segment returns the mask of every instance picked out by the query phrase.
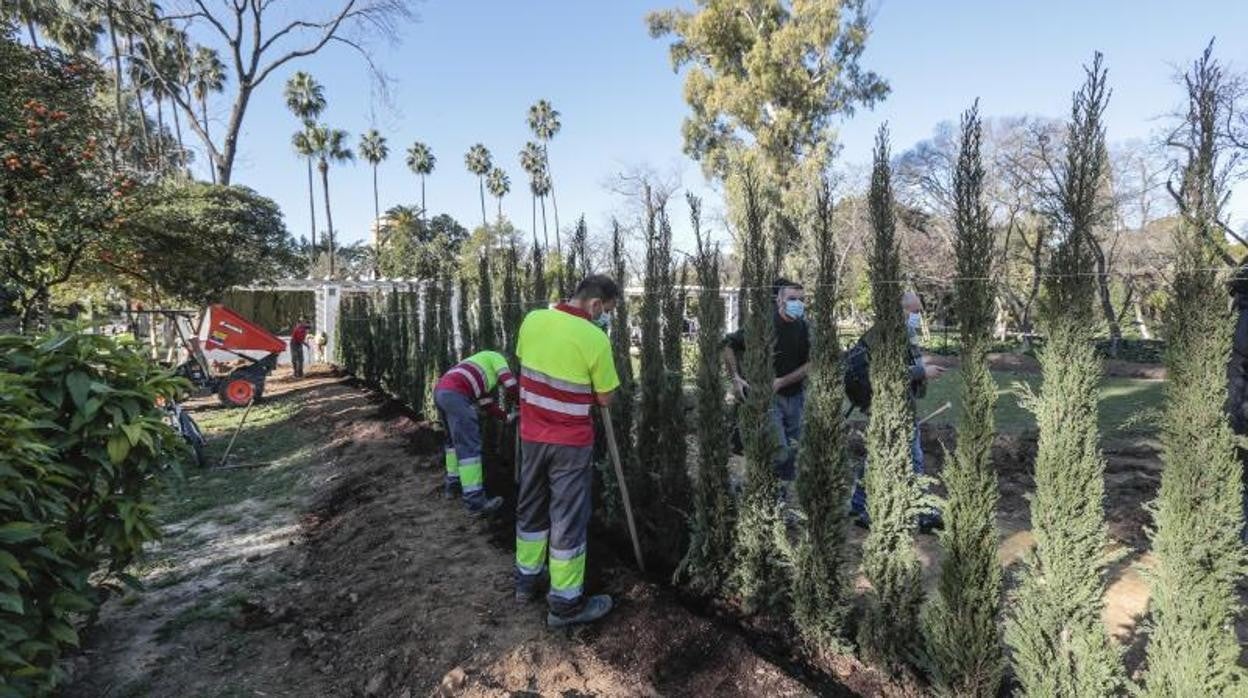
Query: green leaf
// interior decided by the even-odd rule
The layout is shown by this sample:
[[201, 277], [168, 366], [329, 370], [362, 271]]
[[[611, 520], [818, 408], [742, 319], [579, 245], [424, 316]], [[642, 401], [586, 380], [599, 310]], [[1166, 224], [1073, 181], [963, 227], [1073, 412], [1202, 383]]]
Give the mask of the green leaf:
[[64, 397], [64, 389], [58, 384], [47, 384], [39, 388], [39, 396], [54, 408], [58, 409], [61, 407]]
[[28, 575], [15, 556], [5, 550], [0, 550], [0, 567], [6, 568], [24, 580], [29, 580]]
[[110, 459], [113, 464], [121, 464], [126, 458], [130, 451], [131, 447], [130, 442], [124, 433], [118, 433], [111, 436], [107, 444], [107, 451]]
[[5, 543], [20, 543], [38, 539], [40, 533], [41, 527], [31, 522], [11, 522], [6, 524], [0, 525], [0, 542]]
[[121, 425], [121, 428], [127, 437], [129, 442], [132, 447], [138, 444], [143, 432], [143, 428], [142, 424], [136, 423], [127, 423]]
[[48, 624], [47, 628], [52, 637], [63, 643], [77, 646], [79, 642], [78, 636], [74, 629], [66, 623], [59, 621], [54, 621]]
[[94, 605], [83, 595], [68, 591], [62, 590], [54, 593], [52, 597], [53, 604], [71, 611], [78, 612], [88, 612], [94, 609]]
[[74, 371], [66, 376], [65, 381], [66, 386], [75, 405], [81, 409], [87, 401], [91, 380], [87, 374], [81, 371]]
[[24, 614], [24, 607], [21, 596], [11, 593], [0, 593], [0, 610], [5, 610], [18, 615]]

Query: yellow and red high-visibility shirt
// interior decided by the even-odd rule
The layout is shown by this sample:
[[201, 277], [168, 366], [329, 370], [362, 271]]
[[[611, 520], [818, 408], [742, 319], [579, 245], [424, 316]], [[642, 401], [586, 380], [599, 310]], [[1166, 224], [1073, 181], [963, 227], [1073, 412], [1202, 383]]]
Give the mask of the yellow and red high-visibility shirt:
[[520, 386], [521, 436], [525, 441], [572, 446], [588, 446], [593, 444], [591, 409], [595, 402], [595, 393], [607, 393], [619, 387], [619, 381], [614, 364], [611, 345], [607, 335], [591, 321], [587, 313], [573, 306], [561, 303], [554, 308], [530, 312], [523, 321], [518, 335], [516, 352], [521, 366]]
[[445, 373], [435, 385], [435, 390], [451, 390], [477, 401], [482, 406], [494, 404], [492, 396], [499, 383], [514, 399], [517, 383], [504, 356], [497, 352], [487, 350], [471, 355]]

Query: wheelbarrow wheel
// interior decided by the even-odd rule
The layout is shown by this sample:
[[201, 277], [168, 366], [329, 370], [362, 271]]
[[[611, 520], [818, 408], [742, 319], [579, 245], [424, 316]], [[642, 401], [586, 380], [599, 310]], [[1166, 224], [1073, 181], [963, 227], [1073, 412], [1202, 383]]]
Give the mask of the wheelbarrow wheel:
[[230, 377], [225, 380], [220, 389], [218, 395], [221, 402], [227, 406], [242, 407], [259, 398], [260, 391], [257, 385], [246, 377]]

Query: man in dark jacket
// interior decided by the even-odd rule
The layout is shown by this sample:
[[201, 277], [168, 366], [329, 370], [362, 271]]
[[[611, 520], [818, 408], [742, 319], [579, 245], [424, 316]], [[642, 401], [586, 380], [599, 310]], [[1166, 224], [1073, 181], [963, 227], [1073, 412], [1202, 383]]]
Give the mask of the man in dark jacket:
[[[773, 389], [775, 393], [771, 413], [781, 447], [774, 465], [786, 498], [796, 475], [796, 456], [801, 433], [805, 399], [804, 382], [809, 367], [810, 349], [809, 329], [804, 319], [804, 290], [801, 284], [782, 278], [773, 284], [777, 309], [773, 317], [775, 332]], [[734, 394], [739, 403], [749, 388], [740, 372], [740, 362], [745, 350], [744, 329], [728, 334], [724, 342], [723, 359], [728, 370]]]

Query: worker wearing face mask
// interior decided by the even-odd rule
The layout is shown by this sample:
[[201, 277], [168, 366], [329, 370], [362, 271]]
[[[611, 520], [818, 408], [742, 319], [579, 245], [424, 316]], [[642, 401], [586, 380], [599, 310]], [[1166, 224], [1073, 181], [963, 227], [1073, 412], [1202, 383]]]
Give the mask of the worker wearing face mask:
[[[804, 385], [809, 366], [810, 352], [809, 328], [804, 318], [805, 308], [805, 293], [801, 284], [781, 277], [773, 284], [776, 306], [774, 321], [775, 332], [773, 389], [775, 396], [771, 412], [781, 447], [775, 463], [776, 474], [780, 481], [783, 495], [788, 499], [796, 474], [796, 459], [801, 432], [805, 400]], [[742, 401], [749, 386], [740, 374], [740, 362], [745, 350], [744, 329], [728, 334], [724, 343], [723, 359], [731, 377], [733, 390], [738, 402]]]
[[621, 291], [611, 278], [593, 274], [582, 281], [570, 299], [549, 309], [531, 311], [519, 328], [516, 352], [520, 363], [520, 432], [522, 449], [516, 520], [516, 601], [524, 603], [538, 598], [543, 574], [548, 570], [549, 580], [547, 624], [552, 627], [591, 622], [607, 614], [613, 605], [609, 595], [584, 596], [588, 525], [592, 509], [591, 491], [594, 432], [591, 410], [594, 405], [607, 405], [619, 384], [610, 341], [604, 332]]
[[[942, 367], [926, 365], [921, 351], [919, 334], [922, 323], [922, 302], [916, 293], [909, 291], [902, 296], [901, 309], [905, 316], [909, 346], [907, 354], [909, 372], [911, 381], [909, 394], [913, 403], [925, 396], [928, 381], [939, 377], [945, 372]], [[872, 327], [845, 355], [845, 392], [852, 406], [864, 412], [869, 412], [871, 396], [869, 377], [869, 360], [870, 348], [874, 341], [875, 333]], [[851, 509], [861, 527], [866, 527], [870, 525], [866, 509], [866, 493], [862, 486], [863, 472], [860, 467], [857, 474], [859, 480], [852, 495]], [[920, 427], [916, 412], [912, 443], [912, 465], [914, 473], [921, 474], [925, 472], [924, 454], [921, 446]], [[938, 513], [930, 512], [920, 515], [918, 522], [920, 530], [927, 531], [942, 527], [942, 522]]]

